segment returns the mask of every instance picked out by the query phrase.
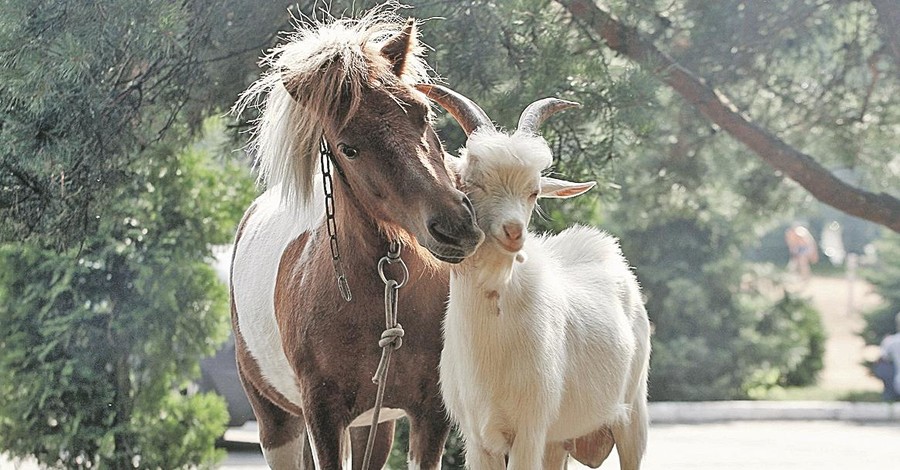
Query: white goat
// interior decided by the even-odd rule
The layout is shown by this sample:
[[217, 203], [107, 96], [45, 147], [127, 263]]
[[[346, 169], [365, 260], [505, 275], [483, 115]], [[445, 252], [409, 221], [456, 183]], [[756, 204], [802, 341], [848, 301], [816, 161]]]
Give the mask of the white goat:
[[555, 236], [533, 236], [526, 229], [538, 197], [573, 197], [590, 189], [595, 183], [574, 183], [540, 176], [552, 161], [550, 148], [535, 131], [550, 114], [578, 104], [556, 99], [540, 100], [524, 110], [516, 133], [509, 135], [496, 131], [484, 112], [468, 99], [440, 86], [418, 87], [454, 115], [470, 137], [457, 165], [459, 179], [474, 205], [477, 221], [487, 237], [475, 254], [458, 265], [451, 274], [450, 295], [444, 326], [444, 344], [440, 365], [441, 388], [446, 406], [465, 437], [467, 465], [474, 469], [503, 469], [506, 453], [510, 469], [564, 469], [568, 450], [581, 461], [598, 467], [611, 450], [614, 439], [623, 469], [638, 469], [647, 443], [646, 383], [650, 350], [649, 324], [637, 282], [615, 239], [594, 228], [575, 226]]

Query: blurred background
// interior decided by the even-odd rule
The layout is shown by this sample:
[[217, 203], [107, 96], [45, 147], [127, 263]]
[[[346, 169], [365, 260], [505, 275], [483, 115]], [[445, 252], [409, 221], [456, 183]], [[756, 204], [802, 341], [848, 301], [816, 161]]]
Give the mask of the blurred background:
[[[477, 101], [501, 127], [512, 128], [523, 107], [537, 99], [552, 95], [584, 104], [549, 121], [542, 130], [557, 159], [552, 171], [571, 179], [599, 181], [597, 188], [578, 199], [545, 202], [532, 230], [557, 231], [575, 222], [598, 226], [619, 237], [643, 287], [654, 328], [650, 384], [651, 401], [766, 400], [880, 401], [883, 385], [869, 372], [882, 338], [892, 333], [900, 302], [900, 5], [891, 0], [703, 1], [699, 0], [563, 1], [409, 1], [397, 14], [418, 18], [428, 61], [441, 81]], [[240, 215], [258, 193], [250, 157], [242, 150], [253, 116], [227, 113], [239, 94], [260, 75], [257, 58], [285, 38], [294, 21], [325, 17], [322, 1], [187, 0], [174, 2], [8, 0], [0, 8], [0, 453], [70, 468], [215, 466], [225, 455], [217, 445], [228, 425], [238, 426], [252, 418], [235, 376], [226, 284], [230, 242]], [[450, 153], [464, 145], [464, 135], [453, 121], [439, 111], [436, 126]], [[375, 2], [328, 1], [331, 16], [355, 15]], [[459, 440], [451, 437], [445, 467], [460, 467]], [[404, 466], [404, 430], [399, 429], [393, 465]]]

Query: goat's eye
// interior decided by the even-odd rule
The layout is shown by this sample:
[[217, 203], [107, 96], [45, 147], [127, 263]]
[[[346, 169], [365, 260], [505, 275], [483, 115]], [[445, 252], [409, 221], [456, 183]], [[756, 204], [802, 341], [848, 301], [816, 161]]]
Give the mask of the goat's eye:
[[359, 155], [359, 150], [343, 143], [338, 144], [338, 151], [342, 154], [347, 158], [351, 160], [356, 159]]
[[537, 191], [533, 191], [529, 196], [529, 200], [536, 200], [539, 194], [539, 192]]

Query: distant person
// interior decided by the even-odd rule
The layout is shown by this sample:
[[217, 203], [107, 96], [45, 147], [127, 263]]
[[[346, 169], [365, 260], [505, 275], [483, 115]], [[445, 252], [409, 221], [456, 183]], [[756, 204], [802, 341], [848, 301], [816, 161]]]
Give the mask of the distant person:
[[900, 312], [895, 316], [896, 328], [896, 333], [885, 337], [881, 343], [881, 358], [877, 366], [880, 370], [876, 369], [876, 374], [884, 383], [884, 391], [883, 396], [886, 401], [894, 401], [900, 399], [900, 374], [897, 373], [898, 365], [900, 365]]
[[785, 240], [789, 250], [790, 258], [788, 266], [788, 270], [797, 272], [803, 280], [810, 278], [810, 265], [818, 262], [818, 250], [815, 239], [807, 228], [799, 224], [795, 224], [785, 231]]

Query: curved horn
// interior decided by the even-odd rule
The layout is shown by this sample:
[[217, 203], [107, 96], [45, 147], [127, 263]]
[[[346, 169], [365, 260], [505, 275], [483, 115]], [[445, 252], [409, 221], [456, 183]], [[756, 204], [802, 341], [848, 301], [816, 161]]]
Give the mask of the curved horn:
[[519, 120], [516, 133], [521, 133], [529, 135], [537, 135], [540, 127], [547, 118], [560, 111], [570, 108], [582, 106], [579, 103], [555, 98], [545, 98], [534, 102], [527, 107], [522, 113]]
[[451, 114], [462, 127], [467, 136], [477, 129], [483, 126], [488, 126], [493, 128], [493, 124], [488, 116], [478, 105], [468, 98], [450, 89], [440, 85], [428, 84], [417, 84], [416, 88], [423, 93], [430, 99], [437, 103]]

